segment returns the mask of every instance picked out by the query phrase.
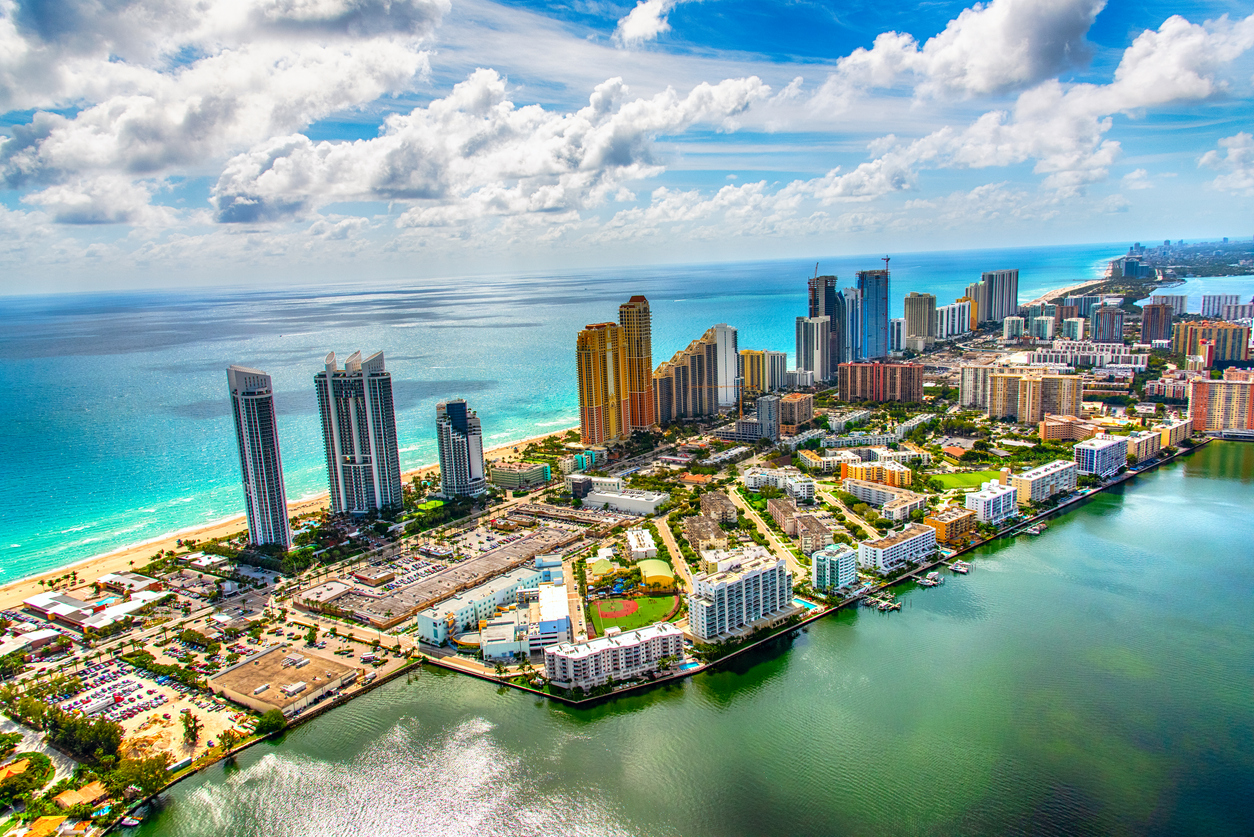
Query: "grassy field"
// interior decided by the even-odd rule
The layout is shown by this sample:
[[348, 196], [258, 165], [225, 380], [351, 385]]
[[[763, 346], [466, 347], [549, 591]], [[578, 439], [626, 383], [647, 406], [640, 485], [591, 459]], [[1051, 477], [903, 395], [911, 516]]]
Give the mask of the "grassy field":
[[940, 481], [946, 489], [971, 487], [976, 489], [984, 482], [997, 480], [1001, 474], [998, 469], [965, 473], [932, 475], [932, 479]]
[[[598, 635], [603, 635], [607, 627], [618, 627], [625, 631], [649, 625], [664, 620], [676, 605], [676, 597], [672, 594], [665, 595], [607, 599], [592, 603], [593, 623]], [[634, 611], [623, 615], [603, 615], [602, 608], [609, 614], [616, 614], [626, 610], [631, 610], [631, 605], [635, 606]]]

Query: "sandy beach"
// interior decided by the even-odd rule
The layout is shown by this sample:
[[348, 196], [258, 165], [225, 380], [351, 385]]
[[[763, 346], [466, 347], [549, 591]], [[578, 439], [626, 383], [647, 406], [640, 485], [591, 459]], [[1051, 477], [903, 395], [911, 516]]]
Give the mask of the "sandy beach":
[[[125, 571], [145, 564], [159, 551], [176, 549], [179, 539], [209, 540], [239, 534], [245, 527], [245, 516], [242, 512], [236, 516], [219, 520], [201, 527], [184, 529], [165, 537], [132, 545], [44, 571], [36, 575], [10, 582], [0, 587], [0, 609], [19, 608], [23, 600], [47, 589], [39, 581], [50, 581], [73, 571], [77, 572], [80, 583], [93, 580], [107, 573]], [[507, 461], [519, 458], [514, 448], [520, 449], [533, 442], [539, 442], [551, 436], [563, 436], [574, 427], [502, 444], [485, 452], [485, 461]], [[288, 502], [289, 518], [326, 510], [329, 494], [325, 493], [316, 496]], [[407, 482], [415, 475], [427, 476], [438, 471], [438, 465], [430, 464], [404, 472], [403, 479]]]
[[1105, 277], [1097, 279], [1091, 279], [1087, 281], [1049, 290], [1035, 299], [1023, 304], [1025, 306], [1044, 304], [1047, 300], [1059, 298], [1107, 281]]

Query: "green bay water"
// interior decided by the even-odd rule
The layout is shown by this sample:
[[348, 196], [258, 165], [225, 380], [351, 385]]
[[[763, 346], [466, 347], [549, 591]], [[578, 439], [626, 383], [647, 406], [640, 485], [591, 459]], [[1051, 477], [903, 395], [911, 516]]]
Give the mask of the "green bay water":
[[464, 676], [429, 669], [392, 683], [290, 732], [280, 743], [252, 747], [231, 767], [216, 766], [169, 791], [162, 810], [137, 832], [161, 837], [331, 835], [1102, 835], [1246, 835], [1254, 833], [1254, 514], [1254, 444], [1216, 443], [1051, 520], [1045, 535], [990, 544], [975, 556], [975, 571], [935, 589], [909, 589], [902, 612], [843, 611], [720, 670], [590, 709], [574, 710]]

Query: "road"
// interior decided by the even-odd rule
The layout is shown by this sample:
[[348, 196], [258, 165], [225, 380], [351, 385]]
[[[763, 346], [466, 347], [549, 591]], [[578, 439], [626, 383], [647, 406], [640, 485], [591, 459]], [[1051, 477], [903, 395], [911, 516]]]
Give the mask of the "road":
[[690, 568], [683, 556], [682, 550], [676, 541], [669, 525], [670, 513], [656, 521], [659, 535], [669, 551], [672, 558], [671, 562], [683, 585], [684, 591], [691, 592], [693, 588], [692, 575]]
[[765, 534], [776, 556], [785, 560], [788, 567], [795, 577], [808, 575], [808, 570], [802, 566], [789, 546], [784, 544], [776, 534], [774, 530], [769, 527], [753, 507], [746, 503], [737, 490], [734, 489], [728, 493], [734, 504], [745, 512], [746, 516], [758, 526], [759, 530]]

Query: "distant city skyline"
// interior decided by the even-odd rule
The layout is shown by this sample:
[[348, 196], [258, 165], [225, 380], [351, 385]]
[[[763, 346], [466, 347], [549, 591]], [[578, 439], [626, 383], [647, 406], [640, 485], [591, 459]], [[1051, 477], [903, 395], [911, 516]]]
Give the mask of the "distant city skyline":
[[6, 46], [0, 64], [0, 294], [131, 287], [437, 278], [552, 269], [1151, 239], [1248, 237], [1254, 198], [1254, 112], [1251, 71], [1254, 15], [1224, 2], [1110, 4], [1097, 0], [947, 2], [913, 6], [851, 6], [662, 0], [617, 4], [418, 0], [278, 4], [137, 0], [121, 5], [87, 5], [50, 23], [34, 13], [1, 18]]

